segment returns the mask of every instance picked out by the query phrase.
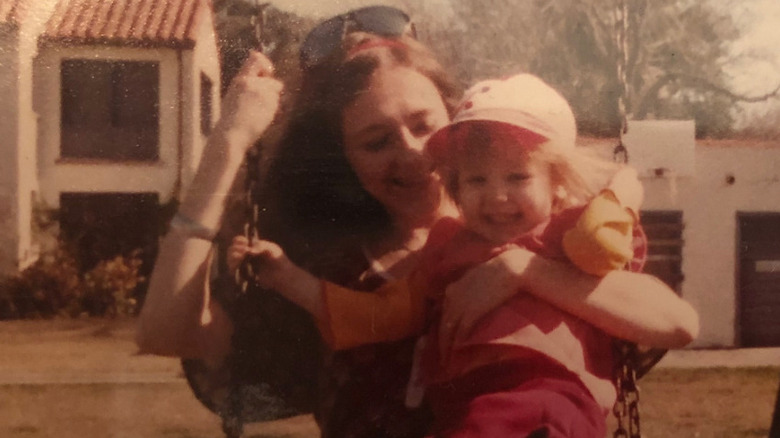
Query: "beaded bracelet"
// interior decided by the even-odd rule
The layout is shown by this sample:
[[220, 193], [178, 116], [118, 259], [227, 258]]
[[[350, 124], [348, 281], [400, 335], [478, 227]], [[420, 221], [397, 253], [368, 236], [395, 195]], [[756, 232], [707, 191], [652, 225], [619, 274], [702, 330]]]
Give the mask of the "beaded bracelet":
[[213, 242], [216, 238], [218, 233], [218, 229], [210, 228], [180, 213], [176, 213], [170, 223], [170, 229], [178, 232], [187, 237], [195, 238]]

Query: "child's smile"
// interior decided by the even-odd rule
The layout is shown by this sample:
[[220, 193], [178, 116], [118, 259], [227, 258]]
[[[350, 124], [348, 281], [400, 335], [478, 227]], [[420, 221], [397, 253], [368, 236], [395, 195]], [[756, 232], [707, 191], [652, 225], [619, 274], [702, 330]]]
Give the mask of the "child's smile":
[[514, 240], [548, 220], [551, 214], [553, 194], [548, 166], [534, 159], [521, 145], [492, 145], [474, 153], [468, 153], [458, 161], [458, 203], [467, 227], [495, 244], [503, 244]]

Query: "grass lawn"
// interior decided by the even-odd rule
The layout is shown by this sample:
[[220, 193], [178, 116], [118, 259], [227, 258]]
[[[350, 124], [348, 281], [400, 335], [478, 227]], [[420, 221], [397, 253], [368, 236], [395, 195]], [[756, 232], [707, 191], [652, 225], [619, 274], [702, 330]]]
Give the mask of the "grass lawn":
[[651, 438], [671, 437], [698, 438], [768, 437], [780, 375], [780, 367], [731, 369], [723, 368], [701, 369], [654, 369], [640, 383], [640, 404], [643, 436]]
[[[148, 384], [0, 385], [0, 436], [37, 438], [116, 437], [204, 438], [221, 436], [219, 420], [200, 406], [183, 382]], [[780, 368], [750, 368], [746, 369], [654, 370], [641, 383], [642, 430], [645, 437], [693, 437], [710, 438], [767, 437], [780, 373]], [[300, 438], [316, 436], [316, 427], [311, 417], [305, 416], [276, 422], [255, 424], [248, 427], [246, 438]]]

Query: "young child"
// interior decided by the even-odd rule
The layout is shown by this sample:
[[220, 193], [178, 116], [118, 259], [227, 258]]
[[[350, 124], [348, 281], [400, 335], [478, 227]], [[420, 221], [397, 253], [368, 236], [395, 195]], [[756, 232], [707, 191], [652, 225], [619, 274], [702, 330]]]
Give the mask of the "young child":
[[[324, 338], [333, 349], [343, 349], [425, 333], [418, 378], [424, 385], [436, 419], [434, 437], [605, 437], [605, 417], [614, 402], [612, 338], [591, 325], [528, 294], [520, 293], [483, 318], [466, 339], [440, 355], [437, 337], [441, 303], [446, 287], [473, 267], [512, 247], [520, 246], [547, 258], [570, 262], [589, 274], [602, 276], [612, 269], [640, 269], [644, 253], [644, 237], [636, 224], [642, 191], [635, 173], [627, 167], [616, 172], [616, 165], [588, 156], [575, 148], [576, 128], [573, 113], [564, 98], [538, 78], [526, 74], [482, 82], [468, 90], [451, 124], [432, 135], [426, 147], [462, 217], [441, 219], [431, 230], [416, 269], [409, 277], [388, 284], [374, 294], [360, 293], [309, 278], [304, 287], [285, 285], [281, 279], [312, 277], [293, 265], [275, 244], [264, 242], [256, 246], [266, 277], [257, 279], [313, 312]], [[247, 248], [232, 248], [233, 259], [242, 258]]]

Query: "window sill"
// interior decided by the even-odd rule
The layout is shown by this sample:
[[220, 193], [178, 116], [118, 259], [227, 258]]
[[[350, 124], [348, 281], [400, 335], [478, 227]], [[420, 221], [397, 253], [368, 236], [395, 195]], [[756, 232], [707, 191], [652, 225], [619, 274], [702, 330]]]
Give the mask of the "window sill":
[[119, 159], [97, 158], [88, 158], [60, 157], [55, 160], [55, 164], [60, 165], [116, 165], [136, 167], [161, 167], [165, 164], [158, 158], [148, 160], [130, 159]]

